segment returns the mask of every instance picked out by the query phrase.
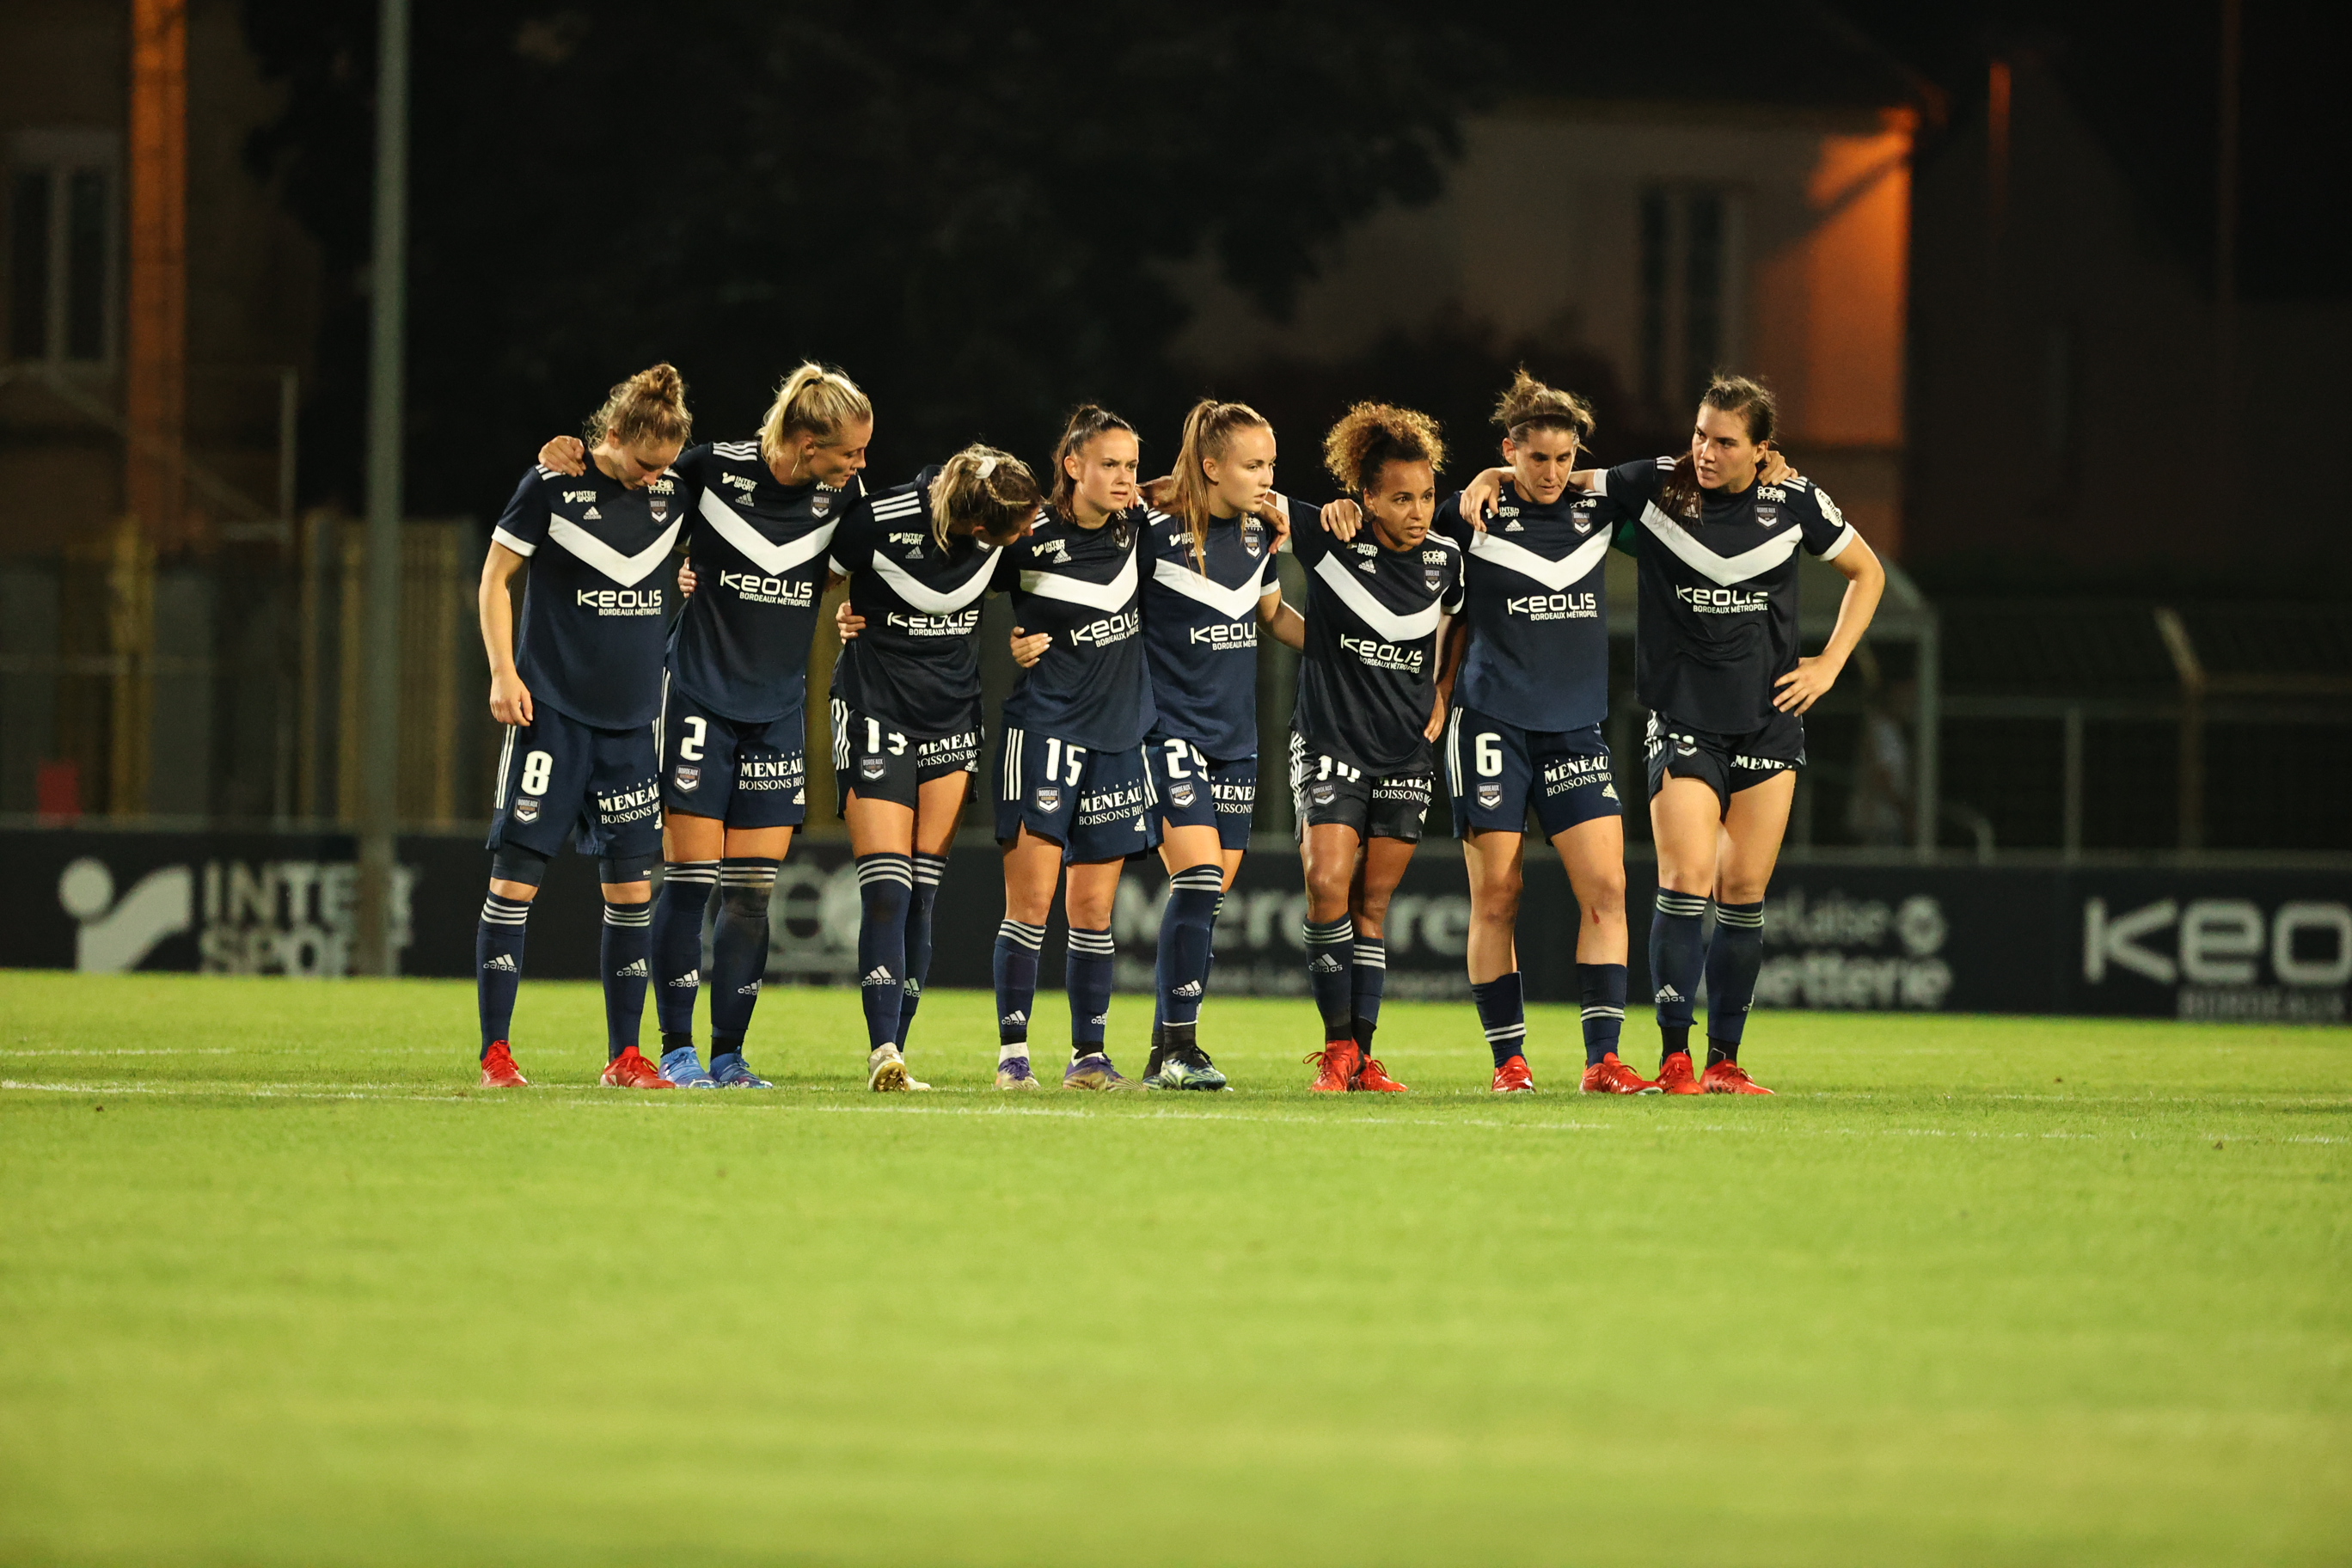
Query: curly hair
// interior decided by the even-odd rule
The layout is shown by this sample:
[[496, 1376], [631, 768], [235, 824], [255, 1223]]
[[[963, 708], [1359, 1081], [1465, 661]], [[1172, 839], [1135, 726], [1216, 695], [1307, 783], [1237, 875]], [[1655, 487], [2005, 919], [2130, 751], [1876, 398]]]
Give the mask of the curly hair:
[[1444, 468], [1444, 448], [1438, 424], [1423, 413], [1391, 405], [1367, 402], [1355, 404], [1328, 432], [1323, 447], [1326, 470], [1344, 489], [1361, 496], [1372, 489], [1383, 467], [1390, 462], [1427, 462], [1433, 470]]

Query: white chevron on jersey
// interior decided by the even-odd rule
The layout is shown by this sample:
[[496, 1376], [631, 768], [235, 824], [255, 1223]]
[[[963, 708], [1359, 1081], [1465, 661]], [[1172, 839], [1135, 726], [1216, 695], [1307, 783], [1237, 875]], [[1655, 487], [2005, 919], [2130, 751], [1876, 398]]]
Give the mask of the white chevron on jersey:
[[1023, 571], [1020, 575], [1023, 593], [1061, 599], [1107, 612], [1123, 609], [1134, 597], [1137, 577], [1135, 554], [1131, 550], [1117, 574], [1108, 582], [1096, 584], [1067, 574], [1036, 571]]
[[1677, 557], [1699, 574], [1724, 586], [1743, 583], [1786, 562], [1801, 545], [1801, 531], [1793, 527], [1751, 549], [1726, 558], [1709, 551], [1654, 502], [1643, 503], [1643, 524]]
[[1555, 562], [1520, 545], [1497, 536], [1490, 531], [1479, 531], [1471, 536], [1470, 553], [1527, 577], [1555, 593], [1585, 577], [1606, 553], [1612, 539], [1605, 530], [1582, 542], [1562, 558]]
[[1176, 592], [1202, 604], [1234, 621], [1250, 616], [1259, 599], [1276, 589], [1265, 581], [1265, 569], [1230, 589], [1220, 585], [1203, 574], [1162, 558], [1154, 563], [1154, 580]]
[[706, 489], [701, 494], [699, 508], [702, 519], [741, 554], [766, 574], [778, 576], [827, 549], [838, 522], [836, 518], [795, 539], [780, 543], [770, 542], [712, 489]]
[[648, 547], [634, 555], [625, 555], [574, 522], [560, 518], [551, 518], [548, 531], [549, 542], [559, 544], [577, 558], [622, 586], [633, 586], [652, 574], [668, 554], [684, 521], [682, 517], [671, 523]]
[[[911, 608], [928, 615], [943, 616], [959, 612], [988, 590], [992, 575], [987, 564], [997, 554], [1000, 547], [982, 545], [967, 580], [944, 593], [925, 585], [877, 550], [870, 557], [871, 566], [897, 595]], [[877, 517], [882, 514], [878, 506], [875, 510]]]
[[1402, 615], [1384, 606], [1349, 572], [1337, 551], [1320, 557], [1315, 567], [1317, 576], [1338, 595], [1349, 608], [1384, 641], [1400, 644], [1417, 640], [1433, 634], [1443, 613], [1440, 605], [1433, 603], [1416, 614]]

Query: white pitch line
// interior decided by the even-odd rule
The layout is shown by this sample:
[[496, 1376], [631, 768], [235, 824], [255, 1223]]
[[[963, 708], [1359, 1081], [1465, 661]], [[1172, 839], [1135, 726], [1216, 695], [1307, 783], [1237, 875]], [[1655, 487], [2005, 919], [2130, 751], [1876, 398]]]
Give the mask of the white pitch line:
[[57, 1048], [0, 1050], [0, 1056], [29, 1058], [69, 1057], [154, 1057], [195, 1054], [218, 1055], [236, 1054], [245, 1047], [91, 1048], [58, 1047]]

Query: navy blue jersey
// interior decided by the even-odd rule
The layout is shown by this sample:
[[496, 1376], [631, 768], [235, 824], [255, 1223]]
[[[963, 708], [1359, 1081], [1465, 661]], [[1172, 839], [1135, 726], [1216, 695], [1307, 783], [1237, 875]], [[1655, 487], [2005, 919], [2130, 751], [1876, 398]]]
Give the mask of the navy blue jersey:
[[849, 577], [849, 604], [866, 625], [844, 648], [835, 668], [831, 693], [856, 711], [875, 718], [919, 740], [977, 730], [982, 724], [981, 678], [973, 642], [999, 550], [969, 535], [952, 538], [944, 551], [935, 542], [928, 497], [939, 468], [931, 466], [910, 481], [863, 498], [844, 516], [833, 540], [829, 566]]
[[1003, 722], [1094, 750], [1118, 751], [1138, 747], [1154, 721], [1153, 694], [1144, 658], [1139, 558], [1140, 535], [1148, 527], [1166, 525], [1167, 520], [1139, 507], [1116, 515], [1097, 529], [1087, 530], [1048, 509], [1027, 537], [1004, 550], [995, 568], [994, 587], [1012, 595], [1014, 625], [1026, 635], [1050, 634], [1054, 640], [1035, 665], [1023, 670], [1003, 707]]
[[688, 555], [698, 575], [697, 589], [673, 631], [669, 655], [671, 679], [711, 711], [738, 721], [761, 723], [786, 718], [804, 707], [807, 661], [825, 584], [827, 553], [841, 517], [863, 492], [854, 477], [846, 492], [811, 483], [789, 487], [777, 481], [755, 440], [698, 446], [683, 454], [676, 467], [687, 487]]
[[1455, 688], [1455, 700], [1469, 708], [1529, 731], [1559, 732], [1595, 725], [1607, 716], [1608, 689], [1605, 559], [1622, 510], [1607, 497], [1567, 490], [1549, 506], [1529, 501], [1508, 483], [1486, 531], [1475, 530], [1463, 518], [1458, 493], [1441, 503], [1433, 529], [1465, 548], [1466, 615], [1472, 633], [1468, 654]]
[[1439, 622], [1463, 607], [1463, 556], [1459, 546], [1433, 530], [1415, 549], [1393, 552], [1381, 544], [1369, 515], [1352, 542], [1342, 543], [1324, 529], [1317, 508], [1293, 502], [1291, 543], [1310, 581], [1304, 647], [1292, 728], [1312, 749], [1375, 773], [1428, 773], [1433, 755], [1423, 731], [1433, 712]]
[[651, 722], [660, 709], [667, 595], [666, 567], [686, 516], [684, 488], [676, 470], [668, 470], [641, 489], [630, 489], [598, 468], [591, 457], [585, 474], [573, 479], [540, 466], [525, 475], [493, 531], [494, 541], [531, 560], [516, 648], [517, 669], [533, 699], [594, 728], [621, 729]]
[[1696, 728], [1738, 736], [1771, 721], [1774, 682], [1797, 666], [1800, 651], [1797, 550], [1832, 559], [1858, 537], [1826, 494], [1802, 479], [1728, 494], [1704, 491], [1696, 519], [1669, 515], [1659, 500], [1676, 459], [1664, 457], [1610, 468], [1604, 479], [1607, 496], [1640, 516], [1639, 616], [1636, 637], [1638, 692], [1643, 706]]
[[1256, 516], [1210, 521], [1202, 563], [1196, 564], [1191, 531], [1181, 520], [1154, 513], [1149, 521], [1142, 552], [1151, 572], [1144, 589], [1144, 635], [1160, 733], [1189, 742], [1210, 758], [1230, 760], [1251, 756], [1257, 752], [1256, 689], [1259, 602], [1279, 589], [1273, 530]]

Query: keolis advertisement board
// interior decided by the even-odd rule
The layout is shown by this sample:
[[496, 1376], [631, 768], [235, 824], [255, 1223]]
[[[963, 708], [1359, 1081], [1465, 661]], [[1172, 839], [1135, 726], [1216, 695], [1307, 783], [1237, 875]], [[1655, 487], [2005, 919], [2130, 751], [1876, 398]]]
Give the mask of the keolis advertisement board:
[[[2211, 868], [2093, 868], [1786, 864], [1767, 900], [1759, 1007], [2132, 1015], [2223, 1020], [2343, 1023], [2352, 985], [2352, 878], [2329, 870]], [[347, 973], [354, 931], [355, 846], [348, 836], [23, 829], [0, 833], [25, 890], [0, 916], [6, 964], [100, 973], [150, 969], [315, 977]], [[1217, 924], [1213, 992], [1223, 994], [1305, 994], [1304, 898], [1296, 851], [1278, 845], [1248, 857]], [[802, 844], [784, 863], [772, 903], [772, 983], [853, 984], [860, 895], [846, 845]], [[404, 838], [395, 927], [405, 974], [467, 977], [488, 858], [470, 836]], [[1424, 847], [1391, 903], [1385, 930], [1391, 997], [1463, 997], [1469, 907], [1460, 859], [1442, 841]], [[1001, 900], [998, 856], [984, 844], [954, 852], [937, 910], [932, 986], [986, 987]], [[592, 862], [568, 856], [557, 861], [530, 919], [527, 972], [542, 978], [593, 977], [600, 910]], [[1520, 962], [1532, 999], [1572, 1001], [1578, 910], [1555, 863], [1530, 862], [1519, 928]], [[1113, 917], [1121, 990], [1148, 991], [1167, 875], [1155, 859], [1131, 864]], [[1629, 866], [1633, 994], [1648, 995], [1643, 954], [1654, 869]], [[1058, 976], [1059, 920], [1047, 938], [1046, 983]]]

